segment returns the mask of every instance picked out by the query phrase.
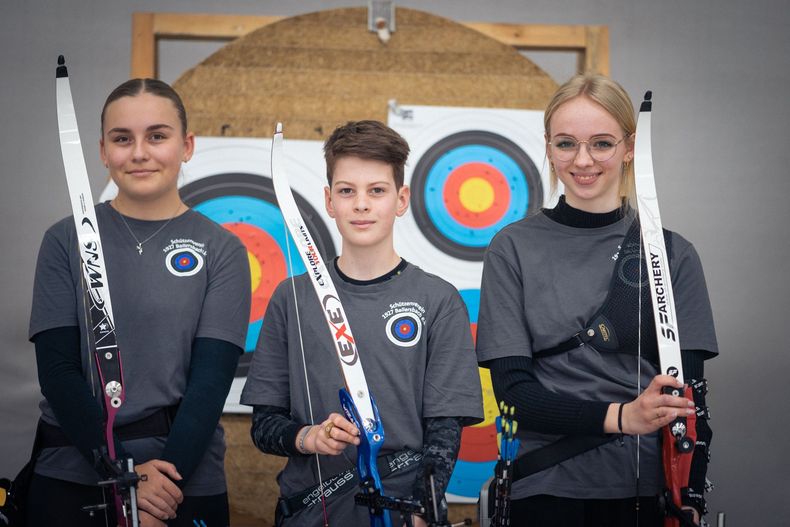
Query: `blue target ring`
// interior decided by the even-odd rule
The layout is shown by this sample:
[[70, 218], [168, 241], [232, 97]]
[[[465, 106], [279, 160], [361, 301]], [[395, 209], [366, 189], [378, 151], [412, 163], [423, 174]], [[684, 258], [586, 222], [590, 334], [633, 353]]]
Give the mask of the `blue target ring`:
[[494, 473], [496, 460], [483, 462], [474, 462], [457, 459], [452, 477], [448, 485], [446, 492], [453, 495], [466, 498], [474, 498], [478, 496], [483, 485]]
[[[261, 199], [245, 196], [225, 196], [211, 199], [196, 205], [193, 209], [221, 224], [239, 222], [255, 226], [265, 232], [275, 240], [283, 255], [290, 251], [290, 263], [292, 267], [288, 265], [288, 276], [298, 275], [306, 271], [295, 244], [285, 228], [281, 213], [275, 205]], [[249, 323], [245, 344], [245, 352], [251, 352], [255, 350], [262, 325], [262, 318]], [[286, 235], [288, 239], [286, 245]]]
[[387, 321], [386, 330], [388, 339], [394, 344], [401, 347], [410, 347], [416, 344], [420, 338], [422, 327], [421, 319], [414, 313], [409, 312], [400, 314], [392, 317]]
[[[236, 373], [237, 378], [246, 376], [252, 356], [251, 352], [255, 350], [265, 314], [265, 306], [280, 278], [274, 279], [278, 274], [270, 272], [273, 260], [285, 260], [286, 264], [282, 277], [303, 274], [305, 270], [296, 246], [286, 231], [270, 178], [253, 174], [227, 173], [209, 176], [185, 185], [179, 191], [184, 202], [210, 219], [236, 233], [245, 245], [252, 264], [256, 262], [263, 278], [253, 293], [253, 305], [245, 341], [245, 353], [241, 358]], [[296, 202], [309, 231], [313, 234], [318, 249], [327, 261], [331, 261], [336, 255], [334, 244], [326, 225], [317, 212], [305, 198], [295, 193]]]
[[[289, 276], [305, 273], [305, 268], [295, 244], [286, 230], [279, 208], [271, 203], [260, 199], [246, 196], [224, 196], [205, 201], [193, 207], [196, 211], [200, 212], [219, 224], [239, 222], [256, 226], [275, 239], [283, 254], [289, 251], [293, 268], [289, 268]], [[286, 244], [286, 234], [289, 238]]]
[[467, 308], [470, 322], [476, 324], [478, 320], [480, 301], [480, 289], [461, 289], [459, 293]]
[[[522, 218], [526, 215], [529, 201], [529, 188], [523, 171], [513, 159], [499, 150], [486, 145], [468, 144], [449, 150], [438, 159], [428, 172], [425, 184], [425, 206], [428, 214], [436, 229], [448, 239], [460, 245], [470, 247], [485, 248], [496, 233], [503, 227], [512, 222]], [[462, 165], [474, 162], [484, 162], [498, 171], [507, 181], [511, 190], [510, 200], [505, 213], [499, 221], [488, 226], [480, 228], [471, 228], [458, 222], [448, 211], [445, 202], [443, 189], [450, 173]]]
[[397, 320], [393, 325], [392, 336], [401, 341], [408, 341], [416, 334], [416, 326], [413, 320], [409, 319]]
[[170, 257], [173, 268], [180, 272], [188, 272], [194, 270], [198, 264], [197, 258], [189, 251], [179, 251]]
[[[412, 194], [411, 206], [416, 222], [421, 231], [432, 244], [450, 256], [469, 261], [482, 261], [485, 249], [497, 232], [507, 225], [537, 211], [543, 202], [543, 191], [539, 171], [527, 153], [506, 137], [486, 131], [465, 131], [448, 136], [431, 146], [416, 164], [410, 183]], [[463, 191], [465, 183], [473, 183]]]
[[203, 267], [204, 261], [203, 257], [193, 248], [175, 248], [168, 252], [165, 257], [165, 265], [169, 272], [176, 276], [183, 277], [187, 277], [192, 276], [200, 272]]

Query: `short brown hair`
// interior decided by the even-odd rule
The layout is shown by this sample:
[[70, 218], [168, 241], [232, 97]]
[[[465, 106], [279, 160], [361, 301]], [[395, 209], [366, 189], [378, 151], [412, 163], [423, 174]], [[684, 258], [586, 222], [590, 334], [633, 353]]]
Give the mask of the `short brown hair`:
[[176, 91], [169, 85], [161, 80], [149, 78], [135, 78], [127, 81], [116, 87], [108, 96], [102, 108], [100, 120], [102, 136], [104, 131], [104, 120], [107, 107], [113, 102], [123, 97], [133, 97], [143, 93], [147, 93], [170, 100], [173, 104], [176, 110], [182, 129], [182, 135], [187, 135], [187, 114], [182, 100]]
[[402, 188], [404, 181], [404, 167], [410, 150], [407, 142], [395, 131], [381, 122], [373, 120], [348, 121], [345, 125], [338, 126], [324, 144], [324, 152], [327, 169], [327, 181], [331, 188], [336, 161], [343, 157], [357, 157], [362, 159], [379, 161], [389, 164], [393, 170], [394, 182], [397, 189]]

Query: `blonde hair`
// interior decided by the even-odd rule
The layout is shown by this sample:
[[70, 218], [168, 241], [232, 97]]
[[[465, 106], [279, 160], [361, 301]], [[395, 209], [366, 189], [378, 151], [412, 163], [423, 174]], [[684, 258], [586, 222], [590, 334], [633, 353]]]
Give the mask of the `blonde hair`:
[[[577, 97], [586, 97], [600, 105], [616, 120], [623, 130], [625, 136], [629, 137], [626, 141], [633, 140], [630, 136], [636, 132], [636, 122], [633, 104], [627, 93], [620, 84], [605, 76], [596, 74], [575, 75], [561, 86], [557, 90], [546, 108], [544, 115], [544, 126], [546, 137], [551, 138], [550, 125], [551, 119], [560, 106]], [[635, 195], [634, 174], [633, 163], [629, 162], [624, 165], [620, 183], [619, 194], [623, 200], [623, 204], [634, 201]], [[558, 179], [556, 174], [552, 167], [550, 173], [551, 195], [557, 192]]]

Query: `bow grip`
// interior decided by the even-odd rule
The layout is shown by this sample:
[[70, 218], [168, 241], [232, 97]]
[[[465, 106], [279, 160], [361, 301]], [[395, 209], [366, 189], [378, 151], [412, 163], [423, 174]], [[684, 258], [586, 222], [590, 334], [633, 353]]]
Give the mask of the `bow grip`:
[[[693, 451], [696, 441], [689, 437], [688, 420], [686, 417], [678, 417], [667, 426], [671, 435], [674, 439], [675, 445], [679, 453], [688, 453]], [[662, 388], [662, 393], [693, 400], [689, 388], [684, 389], [666, 386]]]
[[[664, 471], [666, 494], [666, 507], [672, 513], [665, 518], [664, 527], [676, 527], [684, 525], [683, 516], [678, 514], [682, 511], [681, 489], [688, 487], [690, 471], [694, 448], [696, 443], [696, 414], [692, 414], [686, 418], [682, 418], [683, 430], [683, 436], [679, 437], [673, 428], [682, 419], [678, 418], [663, 429], [662, 462]], [[692, 388], [687, 386], [683, 389], [678, 388], [670, 390], [678, 391], [680, 396], [693, 401]], [[684, 452], [680, 448], [681, 440], [689, 444], [690, 448]]]
[[[360, 444], [357, 448], [357, 468], [360, 479], [360, 485], [365, 493], [377, 492], [380, 496], [384, 494], [383, 487], [377, 467], [377, 457], [385, 438], [383, 426], [374, 397], [370, 394], [370, 399], [375, 421], [367, 423], [368, 427], [363, 426], [356, 406], [351, 396], [345, 388], [339, 390], [340, 403], [346, 416], [360, 431]], [[390, 517], [386, 510], [369, 508], [371, 527], [391, 527]]]

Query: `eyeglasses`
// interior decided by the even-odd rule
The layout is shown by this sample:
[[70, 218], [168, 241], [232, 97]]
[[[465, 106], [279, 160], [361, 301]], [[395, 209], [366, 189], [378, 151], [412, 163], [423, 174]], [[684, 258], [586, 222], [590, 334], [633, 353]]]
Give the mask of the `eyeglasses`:
[[616, 151], [618, 145], [626, 139], [628, 134], [619, 140], [610, 135], [600, 135], [591, 137], [590, 139], [581, 141], [571, 136], [558, 135], [548, 143], [550, 147], [552, 155], [557, 160], [565, 162], [573, 160], [578, 154], [581, 143], [585, 143], [587, 148], [588, 153], [592, 159], [598, 162], [603, 162], [607, 161], [613, 157]]

